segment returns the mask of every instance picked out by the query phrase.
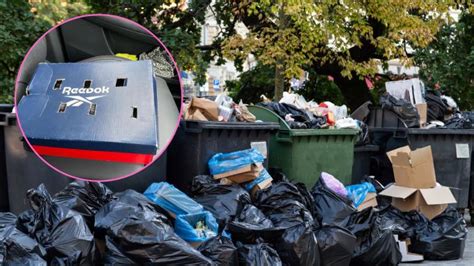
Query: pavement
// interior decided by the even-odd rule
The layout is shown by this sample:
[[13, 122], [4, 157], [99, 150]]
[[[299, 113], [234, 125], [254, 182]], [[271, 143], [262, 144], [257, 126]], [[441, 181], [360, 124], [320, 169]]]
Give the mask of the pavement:
[[468, 229], [468, 234], [464, 252], [464, 256], [462, 259], [449, 261], [424, 261], [420, 263], [406, 263], [400, 264], [404, 266], [407, 265], [415, 265], [432, 266], [430, 265], [437, 266], [448, 266], [446, 265], [455, 266], [465, 266], [469, 265], [470, 266], [474, 265], [474, 227], [470, 226], [470, 218], [468, 214], [466, 214], [466, 221], [469, 226]]

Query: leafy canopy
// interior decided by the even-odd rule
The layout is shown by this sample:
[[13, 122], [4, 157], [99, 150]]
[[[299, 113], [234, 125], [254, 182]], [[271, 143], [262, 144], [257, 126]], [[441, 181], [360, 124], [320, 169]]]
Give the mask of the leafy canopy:
[[[304, 69], [310, 67], [318, 68], [320, 73], [331, 74], [336, 71], [344, 78], [360, 77], [376, 74], [379, 60], [383, 62], [395, 58], [400, 58], [407, 64], [412, 62], [407, 53], [407, 47], [426, 47], [434, 38], [441, 25], [449, 21], [449, 7], [454, 5], [454, 1], [414, 0], [381, 1], [375, 0], [358, 1], [354, 0], [335, 1], [289, 0], [255, 0], [234, 1], [233, 14], [244, 22], [251, 31], [245, 36], [234, 34], [224, 42], [224, 55], [230, 59], [241, 61], [250, 54], [254, 54], [259, 62], [268, 65], [282, 67], [286, 78], [299, 76]], [[323, 70], [326, 66], [334, 66], [331, 71]]]
[[467, 13], [463, 13], [459, 22], [443, 26], [441, 30], [438, 34], [435, 41], [425, 48], [417, 51], [415, 58], [416, 63], [420, 66], [420, 76], [426, 82], [429, 87], [434, 88], [439, 86], [442, 91], [448, 95], [454, 98], [463, 110], [474, 110], [474, 16]]

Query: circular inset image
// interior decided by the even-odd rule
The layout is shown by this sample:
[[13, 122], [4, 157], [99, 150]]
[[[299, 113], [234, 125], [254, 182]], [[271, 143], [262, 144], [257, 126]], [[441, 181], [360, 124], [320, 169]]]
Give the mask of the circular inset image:
[[17, 79], [15, 95], [15, 101], [18, 123], [25, 140], [31, 149], [49, 166], [64, 175], [90, 181], [108, 181], [117, 180], [137, 173], [155, 162], [166, 149], [176, 130], [179, 122], [182, 98], [182, 92], [178, 69], [172, 56], [158, 38], [145, 28], [130, 20], [121, 17], [109, 15], [85, 15], [68, 20], [56, 26], [43, 35], [28, 52], [20, 68]]

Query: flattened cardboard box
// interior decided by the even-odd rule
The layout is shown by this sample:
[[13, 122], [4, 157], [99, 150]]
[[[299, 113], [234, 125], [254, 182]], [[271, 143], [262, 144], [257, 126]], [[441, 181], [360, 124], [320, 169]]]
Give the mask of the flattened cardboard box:
[[157, 110], [156, 91], [151, 61], [150, 60], [131, 62], [40, 63], [28, 87], [28, 94], [21, 99], [18, 105], [18, 113], [22, 127], [29, 141], [34, 147], [36, 151], [43, 155], [85, 159], [112, 160], [120, 158], [137, 158], [141, 157], [151, 159], [156, 153], [158, 146]]
[[366, 197], [364, 200], [357, 208], [358, 211], [361, 211], [365, 209], [370, 207], [374, 207], [378, 206], [378, 203], [376, 198], [377, 194], [375, 193], [369, 192], [371, 193], [367, 193]]
[[400, 186], [394, 184], [382, 191], [380, 195], [392, 197], [392, 205], [403, 212], [407, 212], [412, 210], [416, 210], [421, 212], [430, 220], [443, 212], [447, 208], [448, 204], [456, 203], [456, 200], [448, 187], [438, 186], [434, 188], [422, 189], [411, 188]]
[[387, 154], [392, 164], [396, 185], [412, 188], [432, 188], [436, 186], [436, 177], [431, 148], [430, 146], [418, 149], [412, 151], [408, 146], [407, 146], [388, 152]]
[[220, 179], [225, 178], [233, 182], [238, 184], [247, 182], [256, 179], [259, 175], [263, 168], [263, 164], [262, 163], [258, 163], [256, 164], [248, 165], [244, 167], [231, 171], [216, 175], [213, 175], [214, 179]]

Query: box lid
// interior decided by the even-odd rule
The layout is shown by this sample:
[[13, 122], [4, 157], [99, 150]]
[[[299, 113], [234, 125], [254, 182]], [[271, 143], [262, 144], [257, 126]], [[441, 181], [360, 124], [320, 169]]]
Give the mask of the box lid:
[[413, 167], [424, 163], [433, 161], [431, 147], [429, 146], [417, 149], [412, 151], [409, 146], [405, 146], [387, 153], [390, 160], [392, 164], [400, 166]]
[[455, 203], [457, 202], [449, 188], [447, 187], [442, 186], [438, 186], [438, 187], [426, 189], [420, 189], [420, 191], [427, 205], [433, 205], [450, 204]]
[[156, 154], [158, 145], [157, 112], [156, 92], [151, 61], [125, 62], [52, 63], [40, 63], [29, 85], [28, 95], [23, 97], [18, 106], [18, 113], [22, 127], [28, 139], [33, 146], [84, 150], [93, 151], [119, 152], [137, 154]]
[[396, 198], [405, 199], [407, 198], [417, 191], [417, 189], [416, 188], [412, 188], [404, 187], [393, 184], [378, 194], [385, 196]]

